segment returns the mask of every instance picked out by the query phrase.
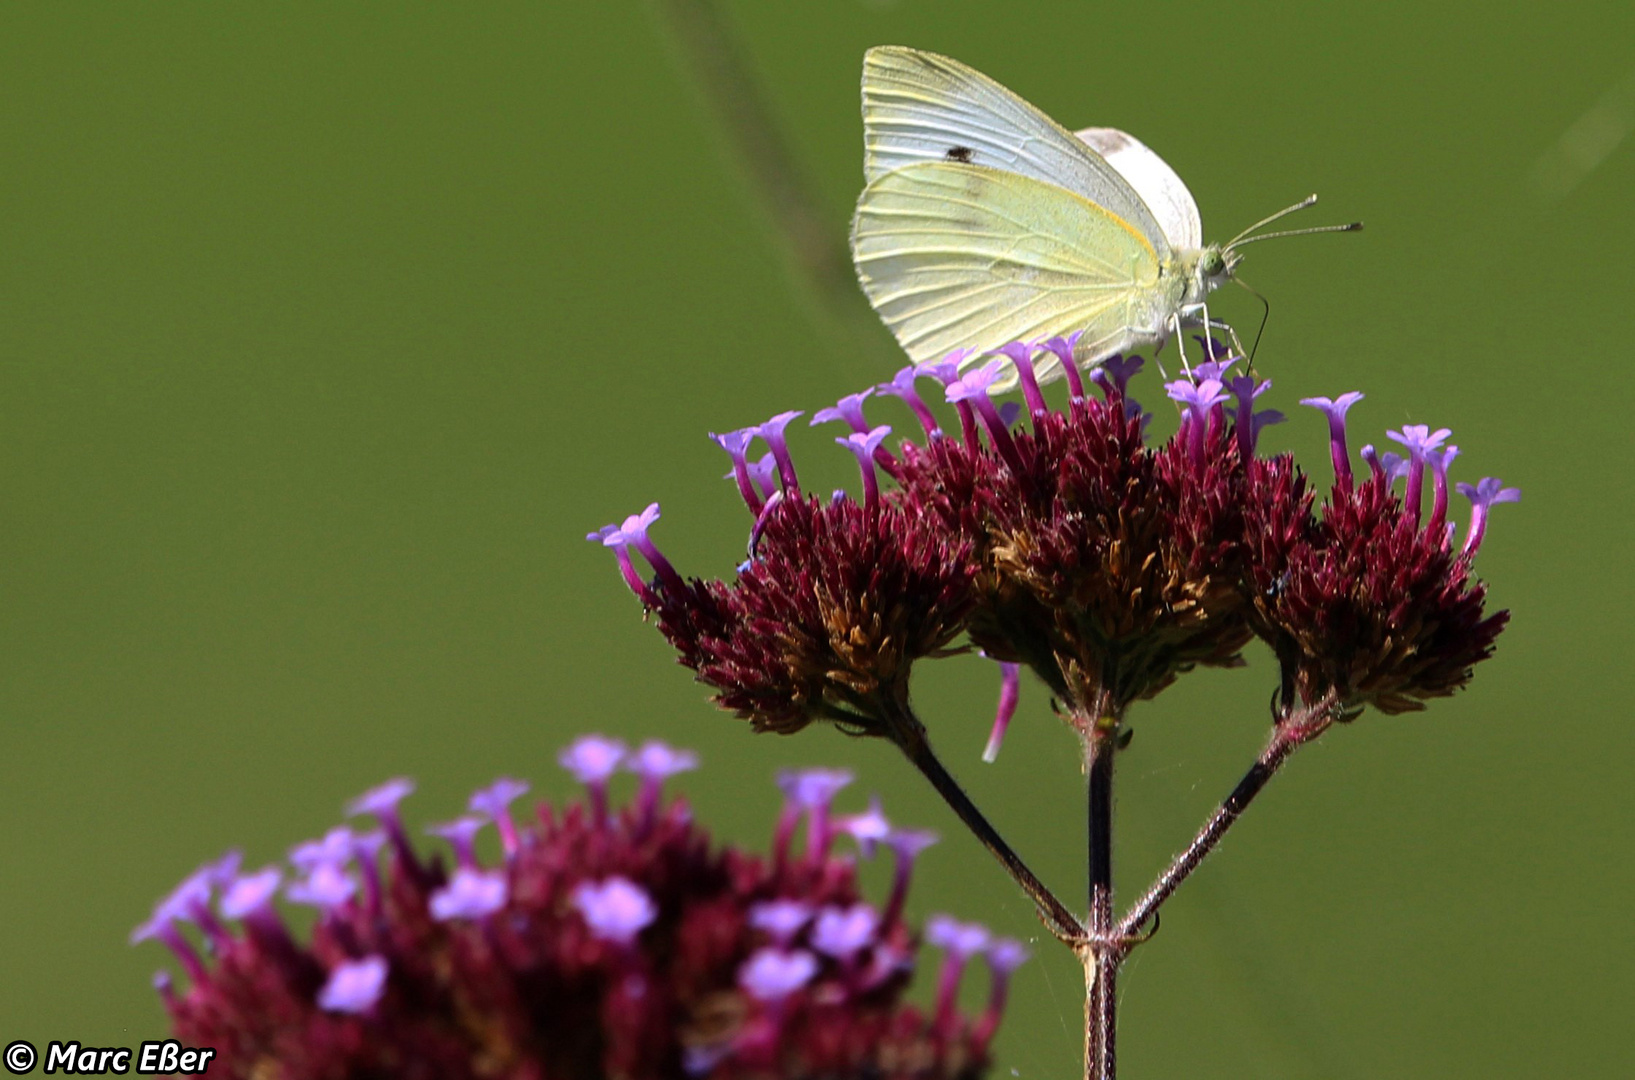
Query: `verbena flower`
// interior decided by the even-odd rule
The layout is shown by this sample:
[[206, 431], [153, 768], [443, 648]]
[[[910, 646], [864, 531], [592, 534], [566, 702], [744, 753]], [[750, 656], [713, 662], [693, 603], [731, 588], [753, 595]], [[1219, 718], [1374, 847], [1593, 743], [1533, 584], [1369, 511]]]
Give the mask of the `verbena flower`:
[[1327, 499], [1314, 516], [1305, 479], [1287, 458], [1256, 465], [1247, 517], [1253, 556], [1248, 562], [1256, 631], [1270, 642], [1284, 665], [1286, 699], [1295, 695], [1308, 704], [1332, 697], [1347, 717], [1368, 704], [1387, 714], [1422, 709], [1425, 699], [1450, 694], [1468, 682], [1475, 664], [1490, 656], [1509, 613], [1484, 614], [1485, 587], [1472, 576], [1472, 561], [1481, 544], [1488, 510], [1496, 502], [1518, 500], [1520, 493], [1486, 477], [1478, 486], [1458, 485], [1474, 504], [1466, 538], [1461, 543], [1449, 515], [1449, 466], [1459, 450], [1443, 446], [1450, 432], [1411, 425], [1388, 435], [1408, 451], [1405, 459], [1364, 450], [1370, 473], [1359, 481], [1352, 473], [1345, 415], [1363, 396], [1352, 392], [1335, 399], [1315, 398], [1302, 402], [1326, 413], [1335, 480]]
[[[876, 800], [865, 814], [834, 817], [829, 807], [848, 775], [822, 769], [783, 777], [788, 803], [769, 856], [715, 845], [682, 800], [662, 798], [664, 778], [697, 765], [696, 756], [652, 741], [632, 752], [616, 741], [588, 735], [564, 751], [560, 760], [587, 788], [588, 798], [517, 819], [510, 807], [527, 785], [502, 779], [471, 797], [472, 815], [429, 830], [446, 841], [453, 861], [412, 846], [398, 807], [412, 787], [396, 780], [353, 802], [352, 812], [375, 817], [382, 831], [361, 834], [343, 826], [290, 852], [290, 872], [274, 866], [243, 874], [234, 855], [190, 874], [132, 937], [160, 939], [174, 950], [190, 982], [184, 991], [158, 979], [178, 1039], [219, 1049], [211, 1073], [236, 1078], [369, 1078], [837, 1077], [977, 1077], [985, 1070], [1010, 971], [1027, 951], [1016, 941], [987, 942], [981, 951], [993, 975], [987, 1007], [975, 1017], [961, 1016], [948, 1005], [972, 950], [946, 946], [938, 1009], [927, 1015], [904, 1000], [920, 955], [918, 934], [900, 918], [911, 861], [927, 837], [890, 827]], [[859, 895], [853, 857], [833, 852], [835, 838], [850, 834], [867, 854], [883, 842], [899, 852], [897, 879], [886, 905], [877, 909]], [[637, 798], [622, 809], [611, 805], [608, 785], [622, 768], [640, 777]], [[281, 886], [287, 900], [318, 908], [309, 934], [291, 928], [277, 899]], [[501, 859], [488, 865], [477, 854], [489, 822], [499, 833]], [[809, 837], [803, 849], [792, 843], [802, 823]]]
[[[1447, 519], [1448, 470], [1457, 449], [1442, 446], [1448, 432], [1410, 427], [1392, 435], [1406, 456], [1365, 454], [1371, 475], [1356, 481], [1344, 443], [1344, 413], [1361, 395], [1311, 400], [1328, 415], [1336, 483], [1320, 506], [1290, 456], [1259, 457], [1258, 435], [1284, 415], [1257, 405], [1272, 384], [1234, 370], [1241, 361], [1206, 341], [1211, 359], [1163, 388], [1181, 412], [1177, 432], [1156, 446], [1146, 441], [1147, 414], [1130, 393], [1142, 359], [1113, 356], [1093, 372], [1094, 397], [1072, 363], [1072, 339], [1007, 344], [986, 361], [962, 351], [940, 363], [905, 369], [877, 390], [906, 404], [922, 433], [889, 446], [886, 427], [870, 423], [867, 394], [849, 396], [818, 419], [844, 422], [864, 476], [861, 496], [821, 500], [800, 490], [784, 429], [794, 413], [715, 439], [732, 456], [734, 476], [752, 514], [748, 559], [731, 579], [683, 579], [646, 537], [657, 508], [590, 536], [614, 549], [627, 582], [718, 702], [765, 730], [792, 732], [819, 718], [901, 741], [911, 666], [967, 642], [1003, 664], [1026, 665], [1047, 685], [1072, 724], [1089, 738], [1116, 729], [1130, 703], [1155, 695], [1193, 666], [1237, 666], [1242, 648], [1258, 634], [1283, 664], [1283, 704], [1330, 702], [1346, 713], [1368, 704], [1396, 713], [1464, 685], [1474, 664], [1489, 656], [1506, 614], [1484, 615], [1484, 590], [1470, 574], [1491, 505], [1517, 497], [1492, 479], [1461, 486], [1476, 507], [1462, 544]], [[752, 481], [749, 453], [763, 442], [778, 466], [776, 491]], [[1019, 427], [989, 392], [1009, 382], [1022, 387], [1026, 418]], [[1035, 373], [1067, 375], [1070, 402], [1060, 410], [1047, 405]], [[1006, 668], [1000, 718], [985, 756], [992, 758], [1014, 703], [1014, 669]], [[958, 413], [957, 435], [948, 434], [926, 400], [938, 392]], [[653, 577], [635, 572], [632, 551], [648, 560]]]

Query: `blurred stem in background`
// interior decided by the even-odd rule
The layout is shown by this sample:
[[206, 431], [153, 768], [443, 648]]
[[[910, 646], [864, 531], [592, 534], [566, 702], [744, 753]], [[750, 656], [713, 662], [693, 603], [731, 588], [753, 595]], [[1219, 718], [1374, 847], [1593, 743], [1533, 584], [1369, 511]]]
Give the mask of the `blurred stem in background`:
[[824, 206], [798, 162], [725, 16], [713, 0], [652, 0], [652, 5], [684, 73], [689, 77], [767, 212], [771, 230], [833, 346], [848, 356], [879, 357], [881, 366], [901, 363], [900, 352], [888, 342], [856, 282], [842, 218]]

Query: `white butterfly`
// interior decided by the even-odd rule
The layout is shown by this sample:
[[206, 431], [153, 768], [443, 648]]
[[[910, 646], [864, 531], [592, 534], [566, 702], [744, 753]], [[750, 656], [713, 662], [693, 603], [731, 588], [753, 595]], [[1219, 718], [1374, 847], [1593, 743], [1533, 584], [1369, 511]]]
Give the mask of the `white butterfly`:
[[[1085, 368], [1112, 354], [1163, 342], [1188, 326], [1225, 326], [1208, 318], [1206, 296], [1233, 275], [1245, 244], [1288, 232], [1249, 237], [1257, 228], [1315, 202], [1315, 195], [1264, 220], [1224, 245], [1203, 245], [1200, 214], [1187, 186], [1159, 156], [1130, 135], [1111, 128], [1088, 128], [1074, 135], [1002, 85], [954, 59], [903, 47], [878, 47], [865, 54], [862, 84], [866, 181], [852, 225], [851, 246], [860, 282], [871, 303], [915, 362], [932, 361], [960, 348], [992, 349], [1004, 343], [1082, 331], [1074, 358]], [[1060, 374], [1053, 359], [1039, 365], [1041, 380]], [[1355, 224], [1299, 232], [1359, 229]]]

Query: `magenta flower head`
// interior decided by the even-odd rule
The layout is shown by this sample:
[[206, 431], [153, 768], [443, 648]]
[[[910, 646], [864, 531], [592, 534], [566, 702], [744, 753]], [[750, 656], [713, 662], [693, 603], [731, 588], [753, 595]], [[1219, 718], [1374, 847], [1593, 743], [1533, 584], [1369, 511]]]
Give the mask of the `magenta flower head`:
[[[919, 1080], [977, 1080], [987, 1068], [991, 1009], [951, 1021], [908, 1002], [920, 948], [915, 928], [877, 918], [861, 893], [849, 855], [784, 861], [714, 842], [681, 801], [670, 801], [646, 820], [639, 804], [598, 812], [584, 799], [515, 815], [518, 841], [498, 868], [416, 856], [412, 866], [393, 849], [382, 869], [385, 903], [373, 904], [350, 883], [359, 845], [331, 840], [326, 859], [303, 850], [302, 880], [325, 879], [323, 918], [284, 920], [289, 906], [276, 900], [279, 867], [238, 876], [236, 860], [203, 866], [164, 899], [135, 939], [159, 938], [176, 952], [186, 979], [155, 979], [177, 1040], [219, 1049], [209, 1074], [233, 1080], [263, 1080], [266, 1076], [398, 1077], [410, 1061], [417, 1077], [680, 1077], [689, 1063], [725, 1080], [810, 1080], [815, 1076]], [[686, 751], [643, 749], [620, 759], [664, 774], [691, 760]], [[806, 803], [829, 805], [840, 784], [814, 770], [796, 785]], [[523, 785], [507, 780], [477, 793], [485, 813], [508, 810]], [[369, 811], [397, 819], [407, 783], [368, 796]], [[217, 926], [207, 950], [194, 947], [202, 914]], [[221, 923], [207, 907], [219, 891]]]
[[[1367, 452], [1371, 472], [1366, 480], [1353, 482], [1346, 453], [1345, 414], [1362, 396], [1353, 392], [1336, 399], [1307, 399], [1328, 417], [1336, 480], [1328, 500], [1315, 515], [1305, 479], [1286, 457], [1257, 467], [1246, 506], [1245, 523], [1251, 554], [1247, 563], [1256, 632], [1270, 643], [1282, 662], [1284, 705], [1331, 703], [1344, 719], [1370, 705], [1387, 714], [1422, 709], [1427, 699], [1451, 694], [1469, 682], [1475, 665], [1490, 656], [1509, 613], [1484, 614], [1485, 587], [1473, 578], [1468, 550], [1456, 548], [1445, 520], [1449, 466], [1458, 450], [1442, 446], [1451, 432], [1413, 424], [1389, 435], [1408, 450], [1406, 491], [1399, 497], [1392, 488], [1399, 467]], [[1435, 484], [1430, 518], [1422, 522], [1423, 476], [1429, 464]]]

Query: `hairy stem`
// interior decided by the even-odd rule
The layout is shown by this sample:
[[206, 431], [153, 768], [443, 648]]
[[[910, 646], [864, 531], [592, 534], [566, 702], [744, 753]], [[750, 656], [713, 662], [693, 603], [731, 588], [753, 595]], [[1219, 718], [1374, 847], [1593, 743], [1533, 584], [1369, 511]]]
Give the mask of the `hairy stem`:
[[1115, 1076], [1116, 976], [1125, 951], [1116, 943], [1112, 867], [1112, 823], [1113, 783], [1116, 725], [1096, 724], [1088, 728], [1084, 742], [1087, 800], [1089, 897], [1089, 946], [1084, 956], [1087, 985], [1086, 1028], [1086, 1080], [1111, 1080]]
[[1332, 721], [1332, 703], [1326, 702], [1281, 717], [1261, 754], [1191, 842], [1132, 907], [1117, 928], [1122, 937], [1133, 936], [1215, 848], [1228, 830], [1293, 752], [1325, 731]]
[[1006, 843], [932, 751], [922, 724], [905, 706], [892, 706], [891, 736], [908, 759], [927, 779], [964, 824], [993, 855], [1035, 904], [1041, 917], [1059, 939], [1075, 942], [1083, 938], [1084, 927], [1070, 909], [1042, 883], [1014, 850]]

